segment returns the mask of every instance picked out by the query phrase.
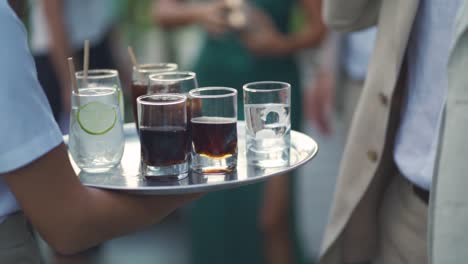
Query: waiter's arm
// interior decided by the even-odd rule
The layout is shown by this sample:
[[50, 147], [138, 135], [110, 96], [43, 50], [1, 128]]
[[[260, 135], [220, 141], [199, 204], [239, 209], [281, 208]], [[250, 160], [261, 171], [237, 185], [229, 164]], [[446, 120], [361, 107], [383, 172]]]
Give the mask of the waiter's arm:
[[73, 254], [93, 246], [103, 241], [141, 229], [157, 222], [181, 205], [197, 197], [197, 195], [171, 196], [135, 196], [86, 187], [82, 185], [72, 168], [68, 157], [66, 147], [62, 144], [43, 156], [26, 166], [4, 175], [6, 182], [17, 199], [22, 209], [33, 225], [48, 243], [58, 252], [64, 254]]
[[342, 31], [357, 31], [372, 26], [376, 24], [378, 15], [382, 0], [325, 0], [323, 6], [323, 17], [326, 25], [335, 30]]

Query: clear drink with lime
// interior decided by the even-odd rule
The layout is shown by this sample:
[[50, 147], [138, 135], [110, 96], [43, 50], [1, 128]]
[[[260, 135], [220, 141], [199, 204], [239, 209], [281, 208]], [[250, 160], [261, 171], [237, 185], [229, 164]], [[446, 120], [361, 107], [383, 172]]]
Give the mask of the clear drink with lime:
[[78, 87], [85, 88], [108, 87], [113, 87], [117, 89], [119, 103], [120, 109], [120, 114], [123, 121], [124, 119], [124, 100], [118, 71], [114, 69], [93, 69], [89, 70], [87, 75], [85, 75], [84, 71], [79, 71], [74, 74], [76, 78]]
[[119, 91], [114, 87], [103, 87], [82, 88], [78, 90], [78, 93], [73, 92], [72, 97], [72, 108], [70, 122], [69, 150], [73, 159], [79, 168], [87, 172], [101, 172], [106, 171], [114, 167], [120, 163], [124, 149], [124, 137], [122, 120], [119, 105]]

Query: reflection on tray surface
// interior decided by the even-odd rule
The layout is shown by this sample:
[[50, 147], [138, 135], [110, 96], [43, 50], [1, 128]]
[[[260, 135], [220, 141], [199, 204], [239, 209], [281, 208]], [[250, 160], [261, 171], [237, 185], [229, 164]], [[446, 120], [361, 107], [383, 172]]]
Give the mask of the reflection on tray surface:
[[[314, 140], [307, 136], [293, 131], [291, 141], [291, 149], [288, 166], [264, 168], [248, 164], [245, 153], [245, 138], [242, 132], [239, 135], [239, 142], [238, 162], [236, 171], [229, 173], [214, 173], [206, 174], [190, 171], [188, 177], [181, 180], [146, 180], [141, 176], [139, 167], [140, 157], [140, 150], [139, 141], [134, 126], [129, 127], [128, 124], [125, 129], [126, 139], [126, 143], [124, 156], [121, 165], [107, 172], [95, 174], [81, 172], [76, 168], [81, 180], [85, 185], [103, 188], [128, 191], [143, 194], [174, 194], [186, 192], [207, 191], [223, 189], [230, 187], [261, 181], [273, 175], [278, 175], [283, 174], [310, 160], [316, 153], [318, 148]], [[243, 130], [243, 123], [239, 122], [240, 127], [239, 131]]]

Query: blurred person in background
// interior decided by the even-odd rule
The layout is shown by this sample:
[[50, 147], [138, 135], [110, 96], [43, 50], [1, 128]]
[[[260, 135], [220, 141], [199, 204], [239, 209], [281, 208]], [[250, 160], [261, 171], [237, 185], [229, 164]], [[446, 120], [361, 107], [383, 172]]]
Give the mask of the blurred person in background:
[[468, 198], [465, 191], [468, 181], [466, 176], [468, 149], [466, 138], [468, 119], [467, 104], [468, 26], [468, 6], [466, 1], [420, 0], [402, 1], [329, 0], [324, 3], [324, 17], [330, 27], [343, 31], [355, 31], [377, 25], [378, 29], [375, 48], [370, 61], [368, 75], [355, 113], [341, 166], [328, 225], [326, 229], [321, 252], [321, 263], [376, 263], [381, 264], [418, 263], [465, 263], [468, 256], [467, 248]]
[[305, 91], [304, 112], [310, 128], [310, 133], [318, 143], [320, 147], [320, 153], [310, 165], [301, 169], [301, 175], [296, 186], [297, 205], [297, 217], [303, 249], [308, 259], [312, 263], [318, 259], [323, 234], [328, 218], [328, 212], [331, 205], [332, 196], [338, 173], [338, 165], [343, 153], [347, 132], [366, 77], [368, 63], [373, 49], [376, 33], [376, 28], [370, 28], [356, 33], [340, 34], [329, 30], [320, 50], [319, 66], [315, 78], [309, 81], [310, 88]]
[[373, 49], [376, 36], [376, 27], [347, 34], [332, 34], [325, 42], [321, 65], [316, 79], [308, 93], [308, 99], [311, 103], [306, 105], [306, 112], [311, 123], [324, 135], [334, 133], [330, 121], [331, 110], [338, 108], [341, 118], [344, 123], [344, 129], [346, 135], [349, 129], [353, 115], [363, 87], [367, 72], [368, 63]]
[[27, 11], [27, 0], [8, 0], [9, 4], [11, 7], [15, 12], [20, 19], [25, 19]]
[[[320, 14], [321, 4], [320, 0], [303, 0], [297, 1], [306, 18], [302, 30], [293, 33], [290, 26], [292, 11], [296, 1], [262, 0], [249, 1], [244, 26], [238, 27], [238, 20], [228, 16], [230, 4], [244, 1], [218, 1], [190, 2], [171, 0], [160, 0], [155, 2], [154, 15], [157, 23], [166, 28], [171, 28], [198, 23], [205, 29], [206, 35], [203, 46], [194, 67], [200, 86], [226, 86], [239, 89], [239, 119], [243, 119], [242, 85], [246, 83], [256, 81], [271, 80], [287, 82], [292, 85], [291, 112], [292, 129], [300, 130], [302, 117], [301, 90], [298, 66], [294, 56], [300, 50], [317, 45], [321, 42], [324, 32]], [[292, 209], [288, 202], [290, 179], [284, 176], [274, 178], [267, 183], [263, 193], [263, 184], [251, 185], [241, 189], [225, 191], [211, 194], [195, 204], [191, 216], [192, 248], [194, 263], [292, 263], [294, 254], [290, 251], [298, 247], [292, 245], [289, 224], [294, 222], [290, 218]], [[263, 236], [259, 228], [263, 229]]]
[[59, 124], [63, 132], [68, 131], [68, 124], [71, 90], [66, 58], [72, 56], [76, 58], [76, 62], [81, 64], [83, 56], [83, 46], [85, 40], [90, 40], [90, 69], [97, 68], [103, 69], [116, 68], [115, 60], [112, 52], [113, 48], [112, 35], [118, 16], [115, 0], [82, 0], [78, 1], [72, 0], [30, 0], [30, 44], [37, 68], [39, 80], [45, 92], [51, 106], [55, 119]]

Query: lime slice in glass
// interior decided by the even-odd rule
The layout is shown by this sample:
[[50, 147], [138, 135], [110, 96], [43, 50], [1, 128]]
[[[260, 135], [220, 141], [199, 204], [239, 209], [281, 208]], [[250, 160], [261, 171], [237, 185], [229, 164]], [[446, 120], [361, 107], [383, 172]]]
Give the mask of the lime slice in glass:
[[77, 119], [80, 126], [86, 133], [93, 135], [101, 135], [106, 133], [112, 129], [115, 125], [117, 120], [117, 115], [116, 111], [113, 106], [98, 102], [91, 102], [86, 104], [79, 108], [77, 115]]

